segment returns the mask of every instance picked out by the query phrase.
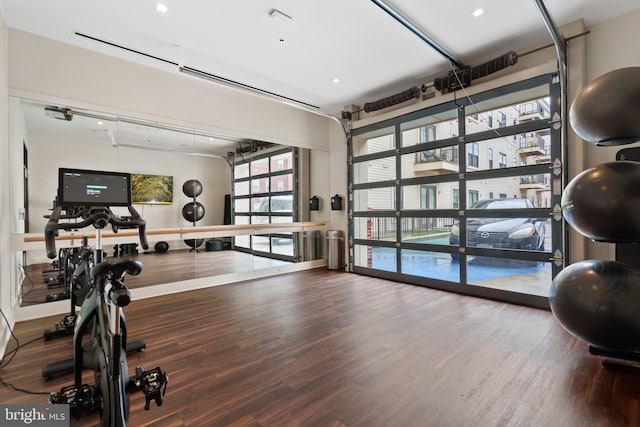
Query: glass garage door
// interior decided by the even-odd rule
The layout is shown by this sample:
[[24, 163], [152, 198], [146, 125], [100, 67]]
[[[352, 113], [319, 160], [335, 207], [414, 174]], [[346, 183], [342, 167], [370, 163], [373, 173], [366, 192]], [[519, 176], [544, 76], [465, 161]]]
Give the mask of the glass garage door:
[[[296, 184], [297, 180], [297, 148], [287, 148], [279, 150], [243, 156], [234, 163], [233, 170], [233, 212], [234, 224], [274, 224], [291, 223], [298, 220]], [[295, 261], [297, 252], [296, 241], [292, 232], [283, 232], [260, 235], [238, 236], [234, 238], [234, 249], [272, 258], [290, 261]]]
[[349, 137], [350, 162], [349, 173], [350, 247], [349, 260], [352, 271], [456, 292], [548, 308], [548, 291], [553, 277], [562, 267], [554, 263], [552, 254], [557, 250], [563, 253], [562, 224], [552, 216], [554, 206], [559, 205], [562, 185], [560, 131], [553, 126], [557, 112], [559, 85], [553, 74], [540, 77], [354, 130]]

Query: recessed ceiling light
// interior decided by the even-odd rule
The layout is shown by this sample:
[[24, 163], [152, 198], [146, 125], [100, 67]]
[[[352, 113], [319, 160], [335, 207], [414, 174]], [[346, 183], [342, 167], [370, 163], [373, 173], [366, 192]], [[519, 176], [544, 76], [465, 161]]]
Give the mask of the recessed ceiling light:
[[336, 77], [331, 80], [333, 84], [334, 83], [335, 84], [340, 83], [340, 79]]
[[168, 11], [168, 7], [165, 4], [161, 3], [157, 3], [156, 5], [156, 9], [158, 12], [165, 13]]
[[484, 12], [482, 8], [478, 8], [472, 12], [472, 14], [474, 17], [478, 17], [482, 15]]
[[97, 121], [97, 125], [101, 125], [100, 126], [104, 124], [102, 121]]

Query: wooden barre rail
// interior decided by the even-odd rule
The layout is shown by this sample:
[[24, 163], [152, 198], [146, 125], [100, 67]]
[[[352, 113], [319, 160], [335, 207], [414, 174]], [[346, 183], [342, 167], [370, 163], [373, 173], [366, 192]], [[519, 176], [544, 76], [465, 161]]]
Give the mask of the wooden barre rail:
[[[146, 234], [150, 236], [177, 234], [187, 234], [217, 232], [231, 232], [249, 230], [253, 232], [265, 230], [266, 231], [276, 229], [301, 229], [295, 231], [305, 231], [310, 228], [319, 228], [328, 226], [326, 222], [295, 222], [293, 223], [270, 224], [223, 225], [200, 227], [148, 230]], [[102, 238], [132, 237], [138, 236], [138, 231], [130, 230], [116, 233], [111, 232], [102, 234]], [[69, 240], [76, 240], [82, 238], [84, 234], [64, 234], [56, 237], [56, 241]], [[39, 236], [25, 236], [23, 240], [25, 243], [38, 242], [44, 242], [44, 235]], [[90, 238], [95, 238], [96, 233], [91, 233], [87, 235]]]

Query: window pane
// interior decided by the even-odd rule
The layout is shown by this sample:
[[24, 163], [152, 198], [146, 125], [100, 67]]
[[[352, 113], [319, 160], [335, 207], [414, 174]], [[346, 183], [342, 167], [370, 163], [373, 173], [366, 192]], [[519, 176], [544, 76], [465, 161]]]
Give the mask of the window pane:
[[271, 172], [273, 172], [292, 169], [293, 166], [292, 157], [293, 159], [292, 152], [288, 152], [277, 155], [271, 157]]
[[491, 257], [470, 257], [467, 262], [467, 268], [468, 284], [473, 285], [547, 297], [549, 293], [549, 289], [552, 282], [552, 271], [550, 262], [540, 262], [506, 259]]
[[266, 252], [270, 252], [270, 240], [269, 236], [251, 236], [252, 249], [257, 251]]
[[466, 218], [467, 236], [467, 246], [472, 247], [502, 249], [551, 252], [551, 227], [550, 218], [522, 217], [508, 218]]
[[515, 103], [512, 102], [513, 94], [509, 97], [499, 97], [492, 100], [477, 104], [467, 109], [466, 126], [466, 133], [471, 134], [485, 131], [489, 129], [496, 129], [497, 133], [502, 128], [534, 120], [548, 119], [550, 116], [550, 99], [547, 95], [548, 91], [548, 87], [538, 87], [520, 93], [520, 97], [523, 101]]
[[363, 183], [376, 182], [390, 180], [394, 180], [396, 177], [396, 161], [395, 157], [387, 157], [385, 158], [362, 162], [355, 162], [353, 167], [354, 173], [354, 183]]
[[384, 187], [380, 188], [356, 190], [353, 192], [354, 196], [354, 207], [356, 211], [381, 210], [394, 210], [396, 205], [395, 198], [395, 187]]
[[457, 233], [457, 227], [452, 228], [456, 222], [453, 218], [401, 218], [402, 241], [410, 243], [442, 245], [449, 245], [458, 243], [457, 237], [452, 239], [451, 233]]
[[402, 136], [402, 146], [404, 147], [428, 143], [437, 140], [447, 139], [458, 135], [458, 128], [457, 111], [453, 110], [434, 116], [429, 116], [401, 124]]
[[249, 209], [250, 205], [250, 199], [235, 199], [234, 208], [235, 212], [242, 213], [247, 213], [251, 210]]
[[234, 245], [237, 247], [250, 249], [250, 236], [248, 235], [243, 235], [239, 236], [235, 236], [234, 239]]
[[235, 182], [234, 185], [234, 192], [235, 196], [241, 196], [250, 194], [249, 189], [249, 181], [241, 181], [239, 182]]
[[540, 208], [549, 208], [551, 194], [550, 189], [551, 174], [537, 174], [533, 175], [506, 177], [492, 179], [472, 180], [467, 181], [467, 187], [469, 190], [469, 197], [467, 200], [467, 206], [471, 208], [474, 202], [471, 195], [472, 192], [477, 195], [477, 200], [483, 202], [490, 199], [490, 194], [497, 195], [501, 198], [518, 199], [524, 199], [519, 202], [523, 208], [533, 207]]
[[[234, 245], [239, 247], [246, 248], [250, 248], [250, 239], [248, 235], [243, 235], [239, 236], [234, 236]], [[234, 223], [240, 225], [250, 224], [250, 216], [234, 216]]]
[[271, 177], [271, 192], [275, 192], [292, 191], [293, 189], [293, 174], [287, 174], [285, 175], [279, 175]]
[[354, 156], [358, 156], [390, 150], [395, 148], [394, 127], [384, 129], [371, 132], [353, 137], [353, 152]]
[[234, 178], [236, 179], [245, 178], [249, 177], [249, 167], [248, 163], [243, 163], [235, 166], [234, 171]]
[[460, 282], [460, 270], [458, 262], [453, 262], [450, 254], [446, 253], [403, 249], [401, 252], [401, 265], [402, 273], [416, 276], [432, 278], [454, 282]]
[[354, 266], [364, 267], [393, 272], [397, 272], [397, 259], [396, 250], [392, 248], [377, 247], [361, 245], [354, 245]]
[[251, 182], [252, 194], [269, 192], [269, 178], [258, 178], [260, 179], [255, 179], [251, 180]]
[[257, 215], [255, 214], [250, 217], [251, 221], [251, 224], [269, 224], [269, 219], [270, 219], [268, 215]]
[[[473, 150], [476, 160], [476, 164], [471, 164], [468, 159], [467, 170], [487, 170], [497, 167], [493, 161], [494, 152], [498, 153], [497, 166], [499, 168], [546, 163], [550, 163], [550, 133], [549, 129], [544, 129], [539, 131], [502, 137], [466, 144], [468, 157]], [[474, 150], [473, 146], [480, 146], [479, 150]], [[510, 163], [508, 159], [513, 159]]]
[[255, 197], [251, 198], [251, 211], [254, 212], [269, 212], [269, 197]]
[[271, 237], [272, 248], [272, 252], [278, 254], [292, 256], [294, 255], [294, 251], [293, 238], [288, 238], [279, 236], [277, 237]]
[[268, 163], [268, 158], [261, 158], [263, 159], [252, 160], [250, 164], [251, 177], [252, 176], [268, 173], [269, 172]]
[[459, 155], [457, 146], [425, 150], [420, 152], [402, 155], [402, 170], [401, 177], [405, 179], [408, 178], [458, 173], [459, 169]]
[[293, 195], [283, 195], [281, 196], [271, 196], [270, 201], [270, 212], [285, 213], [289, 213], [293, 212]]
[[397, 234], [396, 227], [396, 218], [392, 217], [371, 217], [367, 218], [361, 217], [354, 217], [354, 236], [356, 239], [379, 240], [396, 241]]
[[458, 209], [459, 205], [459, 195], [457, 187], [458, 183], [457, 182], [448, 182], [426, 185], [410, 185], [402, 187], [402, 210], [428, 209]]
[[245, 225], [250, 224], [250, 220], [249, 222], [250, 217], [248, 216], [235, 216], [235, 224], [240, 225]]

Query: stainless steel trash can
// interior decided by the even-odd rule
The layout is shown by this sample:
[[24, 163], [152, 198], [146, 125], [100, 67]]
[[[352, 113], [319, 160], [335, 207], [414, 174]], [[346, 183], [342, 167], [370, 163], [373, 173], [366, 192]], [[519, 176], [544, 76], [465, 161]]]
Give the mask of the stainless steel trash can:
[[303, 260], [306, 261], [320, 259], [322, 256], [322, 248], [321, 231], [303, 231]]
[[345, 264], [344, 257], [345, 254], [344, 249], [344, 233], [339, 230], [328, 230], [326, 233], [327, 261], [327, 268], [331, 270], [337, 270], [344, 269]]

